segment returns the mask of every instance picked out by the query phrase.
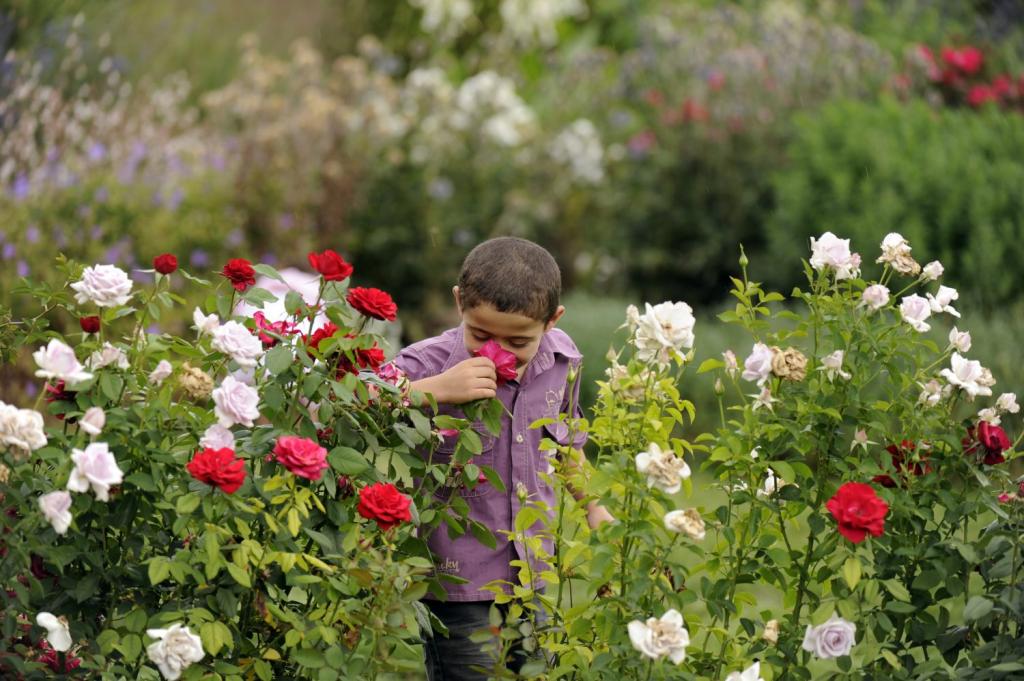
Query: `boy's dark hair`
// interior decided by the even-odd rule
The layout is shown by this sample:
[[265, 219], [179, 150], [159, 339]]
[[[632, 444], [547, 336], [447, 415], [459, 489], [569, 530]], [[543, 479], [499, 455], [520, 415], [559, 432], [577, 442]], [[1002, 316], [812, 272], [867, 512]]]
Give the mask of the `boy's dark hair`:
[[558, 310], [561, 288], [560, 268], [549, 252], [531, 241], [515, 237], [498, 237], [479, 244], [465, 257], [458, 281], [462, 309], [469, 309], [487, 302], [500, 312], [521, 314], [546, 323]]

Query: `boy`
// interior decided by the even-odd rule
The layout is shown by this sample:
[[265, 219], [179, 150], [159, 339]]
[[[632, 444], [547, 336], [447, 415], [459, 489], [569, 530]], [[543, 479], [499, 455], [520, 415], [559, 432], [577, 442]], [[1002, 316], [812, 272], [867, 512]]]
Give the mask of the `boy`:
[[[489, 527], [499, 541], [495, 551], [481, 545], [470, 533], [451, 540], [444, 531], [433, 532], [428, 542], [440, 569], [468, 580], [466, 584], [446, 584], [447, 601], [424, 601], [449, 629], [449, 637], [431, 636], [425, 643], [429, 680], [486, 679], [486, 675], [469, 669], [474, 665], [492, 667], [490, 657], [468, 638], [474, 631], [487, 627], [492, 594], [480, 588], [496, 579], [519, 582], [509, 561], [528, 558], [521, 543], [508, 541], [502, 530], [511, 530], [517, 513], [528, 500], [540, 500], [555, 506], [555, 491], [537, 474], [549, 471], [547, 453], [539, 450], [540, 440], [546, 436], [568, 445], [568, 433], [563, 423], [540, 430], [528, 428], [533, 421], [568, 411], [570, 403], [578, 405], [578, 381], [574, 396], [567, 391], [570, 368], [578, 370], [582, 357], [569, 337], [555, 326], [566, 310], [559, 302], [561, 283], [559, 267], [546, 250], [528, 240], [502, 236], [476, 246], [465, 259], [453, 293], [462, 325], [403, 349], [395, 363], [411, 378], [413, 390], [432, 394], [439, 405], [458, 405], [477, 399], [497, 397], [508, 409], [497, 437], [483, 437], [484, 449], [473, 462], [495, 468], [505, 484], [505, 493], [484, 482], [464, 495], [472, 517]], [[516, 378], [499, 385], [493, 361], [472, 354], [491, 339], [516, 356]], [[603, 507], [592, 502], [587, 508], [590, 527], [612, 518]], [[578, 434], [572, 445], [578, 449], [585, 443], [585, 434]]]

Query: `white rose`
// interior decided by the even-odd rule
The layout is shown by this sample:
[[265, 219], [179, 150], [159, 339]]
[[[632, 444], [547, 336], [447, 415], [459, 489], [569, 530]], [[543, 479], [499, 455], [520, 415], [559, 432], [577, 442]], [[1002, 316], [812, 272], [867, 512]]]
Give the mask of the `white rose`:
[[756, 381], [758, 385], [762, 385], [768, 378], [771, 374], [771, 366], [773, 355], [772, 349], [763, 343], [758, 342], [753, 345], [751, 353], [744, 361], [744, 369], [742, 375], [742, 379], [750, 381]]
[[0, 401], [0, 445], [4, 445], [20, 452], [27, 452], [39, 449], [47, 444], [43, 416], [34, 410], [18, 408]]
[[756, 491], [756, 496], [763, 498], [771, 498], [783, 487], [789, 484], [780, 477], [776, 476], [773, 470], [769, 468], [766, 472], [766, 476], [761, 488]]
[[94, 436], [100, 435], [105, 425], [105, 412], [99, 407], [90, 407], [79, 421], [80, 428], [88, 434]]
[[919, 332], [926, 332], [930, 329], [930, 325], [924, 321], [931, 315], [932, 310], [928, 300], [915, 294], [903, 298], [900, 305], [900, 312], [903, 319], [913, 328]]
[[699, 512], [694, 508], [682, 510], [674, 510], [666, 513], [663, 519], [664, 525], [666, 529], [673, 532], [684, 533], [693, 539], [702, 541], [705, 537], [705, 524]]
[[944, 274], [944, 268], [939, 261], [933, 261], [925, 265], [922, 271], [922, 279], [927, 282], [939, 279]]
[[634, 305], [631, 304], [627, 306], [626, 313], [627, 325], [631, 332], [637, 328], [640, 320], [640, 314], [638, 308]]
[[196, 328], [198, 335], [201, 336], [205, 334], [209, 334], [216, 330], [221, 325], [217, 314], [212, 314], [208, 316], [204, 315], [200, 309], [196, 307], [193, 314], [194, 328]]
[[884, 238], [881, 244], [882, 255], [875, 261], [880, 263], [895, 261], [898, 257], [909, 255], [912, 250], [905, 238], [898, 233], [889, 233]]
[[755, 661], [753, 664], [742, 672], [732, 672], [726, 677], [725, 681], [764, 681], [760, 674], [760, 663]]
[[235, 439], [231, 430], [217, 423], [207, 428], [199, 442], [200, 446], [209, 449], [219, 449], [224, 448], [235, 449]]
[[967, 331], [961, 332], [955, 327], [953, 327], [950, 332], [948, 337], [949, 341], [949, 347], [954, 348], [964, 354], [970, 350], [972, 343], [971, 333]]
[[941, 384], [937, 380], [933, 379], [924, 384], [918, 384], [922, 387], [922, 391], [919, 396], [918, 401], [927, 406], [935, 406], [942, 399], [943, 393]]
[[128, 369], [130, 365], [126, 353], [121, 349], [106, 341], [101, 349], [92, 353], [86, 362], [86, 367], [93, 370], [99, 369], [112, 365], [119, 369]]
[[936, 313], [946, 312], [956, 317], [960, 318], [960, 313], [952, 307], [951, 303], [959, 298], [958, 290], [945, 286], [940, 286], [939, 290], [936, 295], [926, 294], [932, 311]]
[[866, 305], [872, 310], [877, 310], [889, 303], [890, 294], [889, 290], [886, 286], [879, 284], [874, 284], [867, 287], [862, 293], [860, 305]]
[[246, 368], [255, 367], [258, 359], [263, 356], [264, 351], [261, 341], [255, 336], [243, 325], [232, 320], [227, 322], [215, 329], [212, 333], [213, 338], [212, 347], [221, 352], [228, 355], [240, 366]]
[[72, 646], [73, 640], [70, 634], [68, 620], [63, 616], [57, 617], [48, 612], [41, 612], [37, 614], [36, 621], [37, 624], [47, 630], [46, 640], [55, 651], [62, 652], [67, 652]]
[[822, 358], [822, 365], [818, 369], [826, 372], [826, 375], [829, 381], [833, 381], [837, 375], [846, 380], [851, 379], [851, 374], [842, 369], [844, 358], [844, 352], [841, 350], [837, 350]]
[[980, 421], [984, 421], [994, 426], [1000, 425], [1001, 421], [998, 410], [994, 408], [986, 408], [979, 411], [977, 417]]
[[690, 643], [689, 633], [684, 625], [682, 615], [674, 609], [670, 609], [660, 618], [649, 618], [645, 623], [638, 620], [631, 621], [627, 626], [631, 642], [634, 648], [647, 657], [655, 660], [667, 656], [674, 664], [681, 664], [685, 658], [685, 649]]
[[648, 302], [645, 313], [639, 317], [635, 338], [639, 358], [646, 362], [656, 360], [662, 364], [667, 364], [676, 352], [692, 348], [694, 341], [694, 332], [695, 319], [690, 306], [682, 302], [664, 302], [652, 307]]
[[173, 365], [167, 360], [161, 360], [152, 372], [149, 374], [148, 379], [150, 383], [158, 386], [173, 373]]
[[988, 396], [992, 394], [991, 389], [986, 383], [988, 379], [985, 374], [985, 370], [977, 360], [968, 360], [955, 351], [951, 357], [951, 367], [940, 371], [941, 375], [946, 378], [949, 384], [963, 389], [972, 401], [977, 395]]
[[73, 518], [70, 510], [72, 503], [71, 495], [66, 491], [53, 491], [40, 496], [38, 502], [40, 510], [59, 536], [65, 534], [71, 523]]
[[237, 380], [230, 376], [226, 376], [219, 388], [214, 389], [212, 394], [215, 404], [215, 413], [221, 426], [229, 428], [237, 423], [251, 427], [254, 420], [260, 416], [258, 408], [259, 398], [257, 390]]
[[66, 486], [68, 490], [78, 492], [87, 492], [92, 489], [97, 499], [105, 502], [109, 500], [109, 487], [122, 483], [123, 475], [114, 457], [109, 451], [107, 443], [94, 443], [88, 445], [85, 450], [72, 449], [71, 458], [75, 465]]
[[33, 357], [39, 368], [35, 373], [37, 377], [63, 380], [70, 384], [90, 380], [94, 375], [84, 371], [82, 365], [78, 362], [73, 349], [58, 339], [51, 339], [47, 346], [41, 348], [33, 353]]
[[84, 269], [81, 280], [71, 284], [71, 288], [76, 291], [75, 297], [78, 304], [93, 303], [100, 307], [113, 307], [125, 305], [131, 297], [132, 282], [124, 271], [112, 265], [95, 265]]
[[815, 627], [808, 625], [802, 647], [820, 659], [829, 659], [849, 655], [851, 649], [855, 642], [856, 625], [839, 617], [834, 614], [828, 621]]
[[817, 239], [811, 237], [811, 245], [812, 255], [809, 261], [813, 268], [820, 271], [825, 268], [830, 268], [835, 271], [837, 280], [852, 278], [859, 274], [860, 256], [850, 252], [850, 239], [840, 239], [831, 232], [826, 232]]
[[635, 463], [637, 471], [647, 477], [648, 487], [656, 487], [669, 494], [673, 494], [679, 491], [681, 487], [681, 480], [690, 477], [691, 472], [684, 459], [675, 456], [671, 450], [663, 451], [658, 444], [651, 442], [646, 451], [636, 454]]
[[158, 667], [163, 677], [169, 681], [176, 681], [187, 667], [203, 659], [204, 653], [200, 637], [192, 633], [189, 628], [180, 624], [174, 624], [168, 629], [147, 629], [147, 635], [158, 640], [147, 647], [147, 655]]
[[753, 394], [750, 396], [754, 398], [751, 407], [752, 411], [756, 412], [759, 408], [766, 408], [770, 411], [773, 411], [773, 404], [778, 400], [772, 396], [771, 390], [768, 386], [764, 386], [758, 394]]
[[997, 408], [1004, 412], [1015, 414], [1017, 414], [1020, 410], [1015, 393], [1002, 393], [997, 400]]

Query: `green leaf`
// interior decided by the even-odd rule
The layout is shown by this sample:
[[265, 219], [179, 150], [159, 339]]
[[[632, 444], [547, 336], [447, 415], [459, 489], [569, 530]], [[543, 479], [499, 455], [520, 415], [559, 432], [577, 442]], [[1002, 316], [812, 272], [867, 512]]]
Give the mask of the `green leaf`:
[[122, 378], [110, 372], [103, 372], [100, 377], [99, 381], [101, 389], [104, 395], [112, 401], [117, 401], [120, 396], [124, 382]]
[[339, 473], [345, 475], [357, 475], [368, 469], [369, 465], [363, 454], [351, 448], [342, 446], [332, 450], [328, 456], [328, 460], [333, 468]]
[[292, 365], [293, 361], [293, 356], [291, 347], [286, 345], [278, 345], [266, 353], [265, 358], [265, 365], [267, 369], [272, 375], [276, 376], [282, 373]]
[[159, 556], [152, 559], [148, 566], [148, 574], [151, 585], [156, 585], [168, 578], [170, 575], [169, 560], [167, 557]]
[[851, 590], [855, 589], [861, 578], [862, 568], [860, 561], [856, 557], [852, 556], [845, 561], [843, 568], [843, 575], [844, 579]]
[[697, 371], [697, 374], [701, 374], [716, 369], [725, 367], [724, 361], [713, 358], [709, 358], [702, 362]]
[[473, 535], [477, 540], [479, 542], [493, 551], [497, 545], [496, 539], [488, 528], [476, 520], [470, 520], [470, 528]]
[[264, 276], [281, 282], [286, 283], [284, 279], [276, 269], [269, 265], [263, 264], [254, 264], [253, 267], [254, 271]]
[[190, 514], [197, 509], [201, 501], [197, 492], [190, 492], [178, 498], [175, 506], [176, 510], [179, 515], [186, 515]]
[[312, 668], [319, 668], [324, 666], [326, 662], [323, 655], [319, 650], [302, 648], [304, 649], [296, 649], [292, 651], [291, 656], [292, 660], [305, 667]]
[[963, 615], [966, 621], [975, 621], [984, 617], [990, 613], [993, 609], [994, 605], [989, 599], [981, 596], [975, 596], [970, 598], [964, 608]]
[[229, 573], [236, 582], [242, 586], [247, 588], [251, 588], [251, 581], [248, 572], [231, 562], [227, 562], [226, 566]]
[[911, 598], [909, 591], [905, 588], [903, 584], [894, 579], [883, 582], [884, 585], [891, 595], [897, 599], [902, 601], [909, 602]]

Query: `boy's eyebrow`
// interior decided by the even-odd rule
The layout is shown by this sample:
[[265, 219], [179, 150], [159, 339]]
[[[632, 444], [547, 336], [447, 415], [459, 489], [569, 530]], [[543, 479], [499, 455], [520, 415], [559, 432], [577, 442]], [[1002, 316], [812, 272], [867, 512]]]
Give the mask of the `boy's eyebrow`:
[[[494, 335], [488, 331], [475, 326], [471, 324], [467, 324], [467, 326], [471, 331], [480, 333], [488, 335]], [[532, 341], [534, 337], [530, 336], [509, 336], [507, 340], [513, 340]]]

